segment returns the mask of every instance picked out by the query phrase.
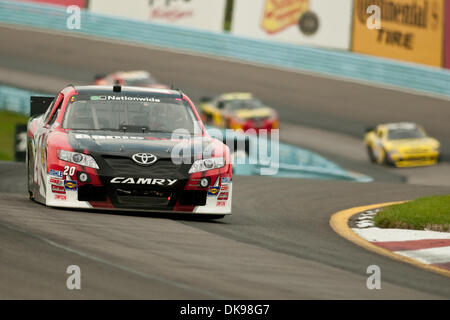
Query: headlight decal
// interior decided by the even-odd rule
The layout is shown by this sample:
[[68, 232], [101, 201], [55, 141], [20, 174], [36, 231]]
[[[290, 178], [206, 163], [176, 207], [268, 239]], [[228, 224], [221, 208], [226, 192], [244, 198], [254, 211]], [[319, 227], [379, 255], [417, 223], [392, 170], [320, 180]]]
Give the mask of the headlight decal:
[[99, 169], [99, 167], [95, 160], [92, 156], [80, 153], [63, 150], [58, 150], [58, 157], [60, 160], [80, 165], [80, 166], [91, 167], [89, 168]]
[[215, 158], [211, 158], [205, 159], [195, 160], [191, 167], [189, 171], [189, 174], [206, 171], [221, 168], [225, 166], [225, 161], [223, 157], [219, 157]]

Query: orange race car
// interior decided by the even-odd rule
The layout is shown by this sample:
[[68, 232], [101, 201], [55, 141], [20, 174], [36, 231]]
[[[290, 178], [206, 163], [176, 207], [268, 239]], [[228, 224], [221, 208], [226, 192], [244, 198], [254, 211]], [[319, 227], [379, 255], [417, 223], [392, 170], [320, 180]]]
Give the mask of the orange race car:
[[272, 108], [267, 106], [262, 102], [250, 93], [226, 93], [214, 98], [202, 98], [202, 102], [199, 107], [203, 120], [208, 124], [223, 128], [248, 130], [249, 129], [254, 129], [258, 132], [265, 129], [269, 132], [274, 129], [279, 129], [279, 118], [277, 112]]

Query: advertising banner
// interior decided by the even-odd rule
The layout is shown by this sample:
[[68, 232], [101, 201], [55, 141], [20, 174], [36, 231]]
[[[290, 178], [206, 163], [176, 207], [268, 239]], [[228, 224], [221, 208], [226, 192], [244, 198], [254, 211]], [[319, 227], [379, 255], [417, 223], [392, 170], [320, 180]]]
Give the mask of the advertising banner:
[[247, 0], [234, 0], [232, 27], [232, 34], [274, 41], [341, 49], [348, 50], [350, 45], [352, 4], [352, 0]]
[[[373, 55], [442, 67], [443, 58], [444, 0], [354, 0], [353, 27], [353, 41], [352, 50], [355, 52]], [[369, 28], [367, 20], [371, 18], [372, 13], [367, 13], [368, 8], [373, 5], [379, 6], [380, 11], [380, 28]]]
[[69, 7], [67, 6], [75, 5], [81, 8], [85, 8], [86, 6], [86, 2], [89, 0], [18, 0], [24, 2], [29, 2], [47, 4], [64, 6]]
[[444, 44], [445, 48], [444, 55], [445, 55], [444, 60], [444, 67], [450, 69], [450, 0], [446, 0], [445, 3], [445, 40]]
[[126, 18], [137, 19], [160, 23], [164, 23], [201, 29], [212, 31], [222, 31], [223, 29], [226, 0], [142, 0], [122, 1], [100, 0], [89, 0], [89, 10], [95, 13], [114, 15]]

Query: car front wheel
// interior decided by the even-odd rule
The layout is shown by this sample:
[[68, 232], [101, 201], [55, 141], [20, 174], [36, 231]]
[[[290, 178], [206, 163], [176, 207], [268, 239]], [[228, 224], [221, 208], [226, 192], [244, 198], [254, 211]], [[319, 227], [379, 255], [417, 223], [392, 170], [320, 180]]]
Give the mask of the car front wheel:
[[367, 150], [369, 158], [372, 163], [375, 163], [376, 162], [376, 158], [373, 152], [373, 149], [369, 146], [367, 146]]

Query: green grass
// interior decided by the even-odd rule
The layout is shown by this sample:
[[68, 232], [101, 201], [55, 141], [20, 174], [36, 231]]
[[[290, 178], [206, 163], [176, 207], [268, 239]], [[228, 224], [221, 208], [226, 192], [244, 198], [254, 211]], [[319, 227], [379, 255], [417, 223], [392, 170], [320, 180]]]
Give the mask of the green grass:
[[28, 116], [8, 111], [0, 111], [0, 160], [6, 160], [10, 161], [14, 159], [14, 140], [15, 128], [16, 124], [26, 124], [28, 120]]
[[374, 221], [376, 226], [382, 228], [396, 228], [421, 230], [428, 229], [439, 231], [450, 231], [450, 195], [445, 195], [441, 196], [434, 196], [417, 199], [406, 203], [390, 206], [382, 210], [375, 216]]

